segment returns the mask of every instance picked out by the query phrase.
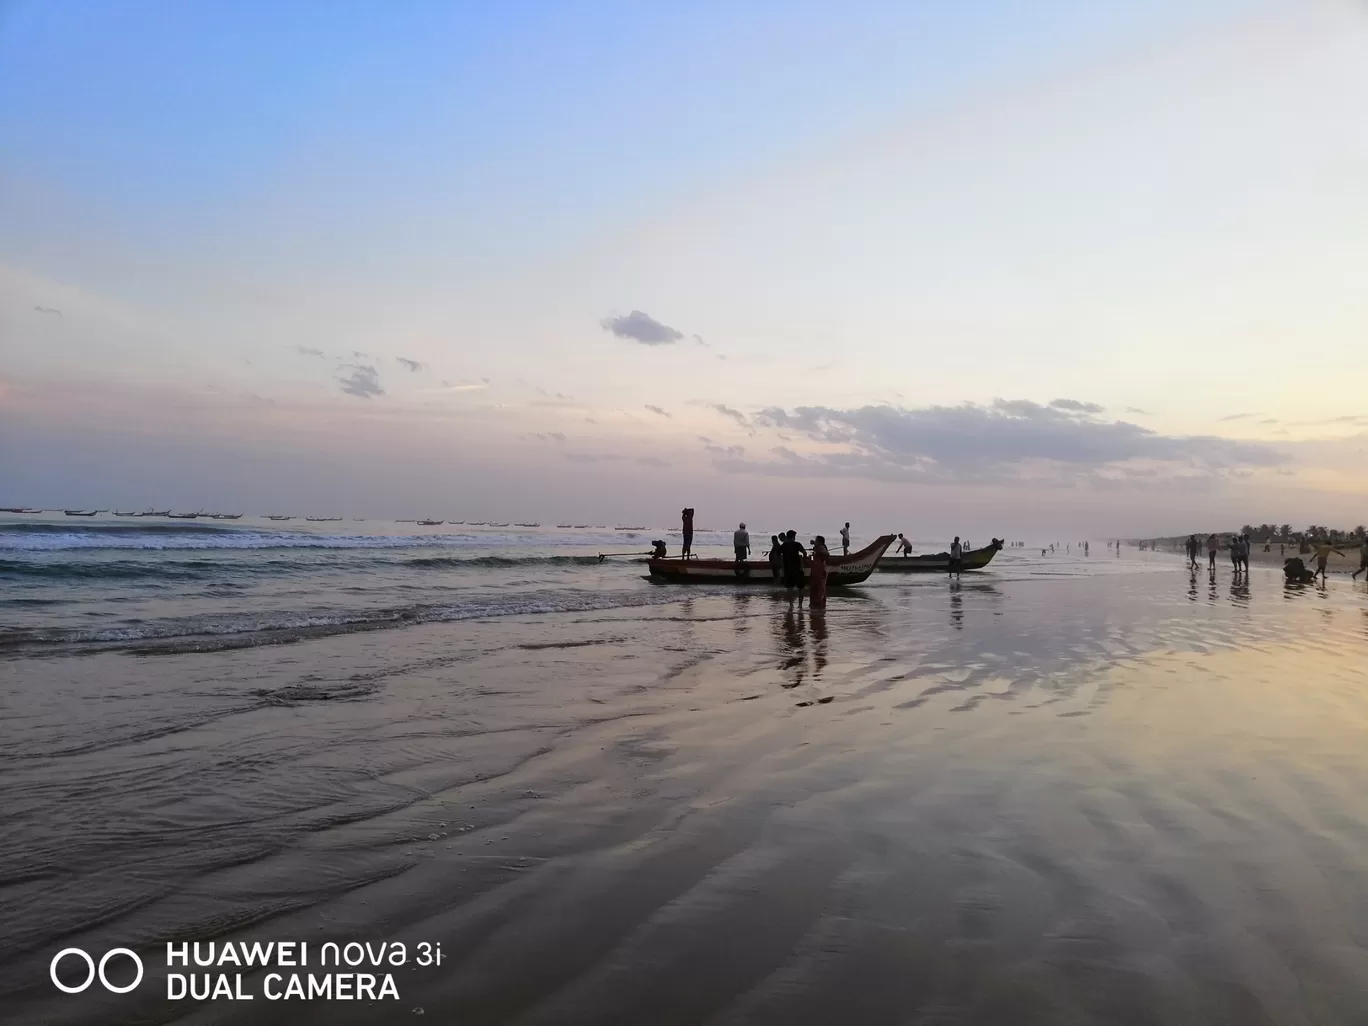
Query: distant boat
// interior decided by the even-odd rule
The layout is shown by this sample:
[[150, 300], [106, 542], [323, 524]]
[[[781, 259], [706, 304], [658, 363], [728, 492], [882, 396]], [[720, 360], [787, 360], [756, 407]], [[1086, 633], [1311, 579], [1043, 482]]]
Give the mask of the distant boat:
[[401, 519], [394, 522], [398, 523], [416, 523], [415, 519]]
[[202, 510], [201, 512], [187, 513], [175, 513], [173, 512], [165, 514], [168, 518], [175, 519], [191, 520], [196, 519], [202, 515]]
[[242, 514], [211, 513], [207, 515], [214, 520], [235, 520], [241, 518]]
[[643, 526], [619, 526], [614, 529], [621, 531], [640, 531], [647, 529]]
[[292, 519], [292, 516], [282, 515], [267, 515], [263, 518], [273, 521], [287, 521]]
[[94, 510], [85, 511], [77, 510], [62, 510], [68, 516], [91, 517], [95, 516], [100, 511]]
[[[949, 571], [950, 557], [948, 552], [914, 556], [894, 556], [880, 562], [877, 569], [881, 572], [900, 573], [931, 572], [945, 573]], [[963, 552], [961, 570], [982, 570], [1005, 545], [1002, 541], [995, 539], [990, 545], [978, 549]]]
[[416, 521], [416, 524], [420, 526], [441, 526], [445, 521], [437, 520], [425, 519]]
[[591, 525], [573, 525], [575, 529], [588, 529]]
[[452, 525], [463, 525], [466, 523], [463, 521], [453, 521], [448, 522]]
[[306, 521], [313, 522], [327, 522], [340, 521], [342, 517], [305, 517]]
[[145, 514], [134, 511], [113, 511], [113, 515], [121, 517], [127, 517], [140, 516]]
[[538, 528], [541, 526], [540, 523], [518, 523], [513, 526], [516, 526], [526, 528]]
[[510, 524], [506, 522], [502, 523], [491, 523], [486, 526], [488, 526], [501, 528], [510, 526]]
[[19, 514], [35, 512], [41, 512], [18, 507], [0, 507], [0, 512]]
[[148, 517], [166, 517], [170, 516], [170, 510], [155, 511], [150, 509], [138, 515]]
[[484, 521], [474, 521], [469, 523], [470, 526], [489, 526], [488, 522]]
[[575, 525], [567, 524], [556, 524], [557, 528], [565, 529], [567, 528], [571, 528]]

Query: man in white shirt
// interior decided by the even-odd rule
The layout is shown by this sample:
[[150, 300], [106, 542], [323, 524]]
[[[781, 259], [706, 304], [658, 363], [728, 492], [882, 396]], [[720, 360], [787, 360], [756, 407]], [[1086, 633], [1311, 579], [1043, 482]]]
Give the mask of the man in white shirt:
[[750, 548], [750, 544], [748, 532], [746, 529], [746, 525], [743, 521], [734, 533], [734, 546], [737, 562], [742, 563], [747, 559]]
[[843, 551], [843, 555], [848, 555], [850, 544], [850, 523], [846, 522], [840, 533]]

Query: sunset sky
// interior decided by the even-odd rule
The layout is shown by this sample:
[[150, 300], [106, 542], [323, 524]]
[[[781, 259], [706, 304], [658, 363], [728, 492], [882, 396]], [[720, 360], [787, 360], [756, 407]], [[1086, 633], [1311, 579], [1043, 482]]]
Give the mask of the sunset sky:
[[160, 505], [376, 516], [526, 517], [665, 524], [687, 503], [716, 525], [803, 511], [802, 523], [844, 518], [917, 534], [1156, 534], [1269, 522], [1358, 524], [1368, 517], [1368, 4], [1346, 0], [1069, 0], [885, 3], [358, 3], [9, 2], [0, 2], [0, 504]]

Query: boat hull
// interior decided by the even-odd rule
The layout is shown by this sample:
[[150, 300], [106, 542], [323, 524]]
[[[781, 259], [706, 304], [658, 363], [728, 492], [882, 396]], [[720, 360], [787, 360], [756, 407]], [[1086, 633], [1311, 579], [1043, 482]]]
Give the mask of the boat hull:
[[[880, 562], [877, 569], [882, 573], [948, 573], [950, 568], [950, 558], [947, 552], [932, 555], [912, 556], [894, 556]], [[987, 566], [1002, 546], [998, 542], [989, 546], [964, 552], [961, 569], [967, 571], [980, 570]]]
[[[718, 559], [685, 559], [677, 558], [647, 559], [649, 575], [647, 579], [655, 583], [689, 583], [779, 587], [783, 584], [768, 561], [749, 560], [739, 564], [734, 560]], [[893, 534], [881, 537], [864, 549], [847, 556], [831, 556], [828, 561], [827, 583], [829, 587], [840, 587], [862, 583], [872, 574], [894, 539]], [[810, 572], [810, 562], [805, 567], [805, 578]]]

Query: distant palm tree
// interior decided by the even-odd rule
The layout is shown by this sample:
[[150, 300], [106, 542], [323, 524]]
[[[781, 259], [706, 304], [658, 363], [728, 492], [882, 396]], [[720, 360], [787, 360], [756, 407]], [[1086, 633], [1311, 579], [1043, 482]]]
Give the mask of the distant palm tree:
[[1363, 524], [1354, 527], [1353, 536], [1362, 541], [1368, 536], [1368, 532]]
[[1290, 540], [1292, 536], [1292, 529], [1290, 524], [1282, 524], [1278, 530], [1278, 534], [1281, 540], [1285, 542]]

